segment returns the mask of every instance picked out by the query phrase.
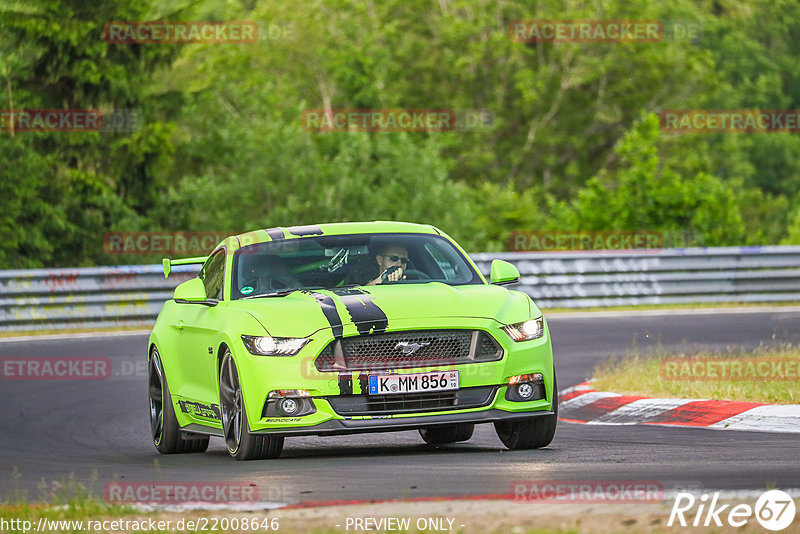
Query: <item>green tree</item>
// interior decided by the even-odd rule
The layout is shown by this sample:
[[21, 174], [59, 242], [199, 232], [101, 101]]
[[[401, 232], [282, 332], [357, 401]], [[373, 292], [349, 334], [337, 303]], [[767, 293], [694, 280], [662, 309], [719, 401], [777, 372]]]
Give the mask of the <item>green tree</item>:
[[[133, 109], [142, 115], [150, 113], [153, 107], [146, 89], [158, 68], [169, 64], [179, 51], [174, 47], [114, 45], [103, 40], [103, 26], [107, 21], [145, 19], [155, 14], [149, 3], [106, 1], [87, 3], [80, 0], [45, 0], [32, 4], [5, 0], [0, 5], [0, 74], [4, 76], [3, 108], [99, 109], [105, 112], [121, 109]], [[23, 257], [16, 261], [32, 265], [77, 265], [94, 263], [102, 252], [102, 236], [111, 223], [131, 210], [143, 212], [153, 204], [163, 183], [152, 171], [152, 167], [169, 148], [165, 128], [152, 121], [135, 134], [107, 132], [19, 132], [16, 137], [26, 139], [15, 147], [20, 162], [45, 168], [23, 191], [34, 196], [36, 201], [27, 206], [29, 217], [17, 218], [21, 234], [36, 236], [41, 227], [47, 227], [47, 246], [31, 249], [24, 243], [17, 243], [16, 252]], [[35, 211], [39, 205], [47, 205], [48, 209]], [[1, 135], [13, 135], [10, 130]]]
[[576, 200], [573, 204], [572, 222], [573, 228], [587, 230], [656, 230], [700, 233], [706, 246], [739, 244], [744, 242], [745, 230], [735, 192], [718, 179], [702, 172], [688, 178], [659, 165], [658, 143], [659, 139], [659, 121], [657, 116], [651, 114], [643, 117], [615, 148], [616, 162], [613, 168], [604, 169], [589, 181], [585, 188], [578, 191]]

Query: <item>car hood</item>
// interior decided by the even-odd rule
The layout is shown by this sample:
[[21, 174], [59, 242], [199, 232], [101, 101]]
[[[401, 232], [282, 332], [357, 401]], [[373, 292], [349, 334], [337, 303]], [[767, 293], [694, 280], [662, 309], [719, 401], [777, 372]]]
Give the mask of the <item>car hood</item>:
[[451, 286], [437, 282], [421, 284], [407, 284], [362, 287], [347, 289], [297, 291], [284, 296], [267, 297], [232, 301], [230, 306], [244, 309], [258, 320], [273, 337], [307, 337], [320, 330], [331, 329], [334, 335], [339, 335], [346, 325], [355, 325], [362, 334], [392, 329], [392, 320], [414, 320], [424, 327], [433, 320], [447, 318], [483, 318], [494, 319], [505, 324], [524, 320], [539, 312], [524, 293], [492, 285]]

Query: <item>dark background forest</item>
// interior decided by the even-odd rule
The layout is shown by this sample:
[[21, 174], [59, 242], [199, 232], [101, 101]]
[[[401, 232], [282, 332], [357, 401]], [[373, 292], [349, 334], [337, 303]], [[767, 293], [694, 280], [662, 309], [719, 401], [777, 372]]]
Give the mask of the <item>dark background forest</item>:
[[[188, 231], [239, 232], [257, 228], [352, 220], [399, 220], [429, 223], [444, 229], [470, 251], [507, 251], [509, 234], [519, 230], [655, 230], [686, 233], [703, 246], [800, 244], [800, 136], [796, 133], [669, 133], [659, 128], [659, 113], [672, 109], [800, 109], [800, 2], [779, 0], [642, 1], [422, 0], [338, 0], [291, 2], [276, 0], [147, 1], [0, 0], [0, 109], [58, 108], [62, 109], [136, 110], [142, 119], [135, 130], [105, 132], [0, 132], [0, 269], [142, 263], [158, 257], [108, 255], [102, 245], [108, 231]], [[303, 109], [336, 108], [485, 109], [493, 118], [491, 125], [475, 131], [425, 132], [314, 132], [301, 126]], [[657, 43], [519, 43], [509, 39], [509, 22], [521, 19], [662, 20], [667, 28], [686, 23], [699, 30], [689, 37], [668, 33]], [[111, 44], [102, 38], [105, 23], [116, 20], [256, 20], [264, 31], [258, 42], [247, 44]]]

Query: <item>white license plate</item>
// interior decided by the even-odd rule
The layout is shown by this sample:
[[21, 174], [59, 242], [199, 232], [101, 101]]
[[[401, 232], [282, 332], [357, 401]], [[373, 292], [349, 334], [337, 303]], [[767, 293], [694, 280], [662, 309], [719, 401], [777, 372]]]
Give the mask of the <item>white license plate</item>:
[[458, 370], [437, 372], [406, 374], [374, 375], [369, 377], [369, 394], [392, 394], [455, 390], [459, 389]]

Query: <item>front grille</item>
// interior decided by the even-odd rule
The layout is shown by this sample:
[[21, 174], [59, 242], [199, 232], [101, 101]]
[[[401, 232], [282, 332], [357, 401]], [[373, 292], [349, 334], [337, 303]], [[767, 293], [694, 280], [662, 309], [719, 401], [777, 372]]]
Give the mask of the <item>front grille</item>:
[[323, 397], [329, 402], [336, 413], [345, 416], [372, 415], [384, 415], [410, 413], [443, 411], [448, 410], [474, 408], [486, 406], [493, 400], [496, 390], [496, 386], [480, 386], [451, 391], [415, 393], [387, 395], [364, 395]]
[[421, 330], [358, 336], [335, 340], [325, 347], [315, 361], [316, 368], [320, 371], [347, 371], [391, 369], [438, 365], [449, 365], [478, 362], [494, 361], [502, 358], [503, 350], [493, 337], [486, 332], [475, 330]]

